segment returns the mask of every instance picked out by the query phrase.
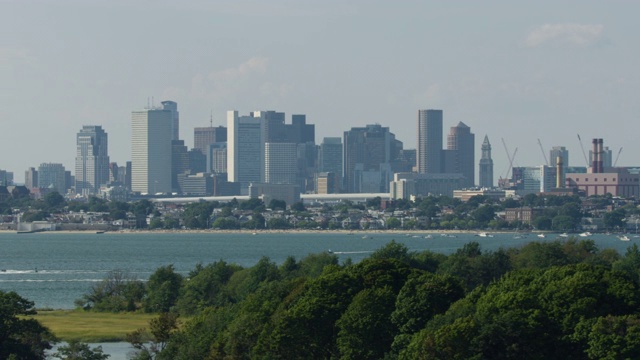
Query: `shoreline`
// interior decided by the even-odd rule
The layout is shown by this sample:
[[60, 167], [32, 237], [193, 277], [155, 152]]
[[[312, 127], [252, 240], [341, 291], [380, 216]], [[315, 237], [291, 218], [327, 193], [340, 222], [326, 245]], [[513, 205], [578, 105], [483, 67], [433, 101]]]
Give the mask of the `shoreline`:
[[[402, 230], [398, 229], [388, 230], [361, 230], [363, 229], [351, 230], [338, 229], [330, 230], [298, 229], [261, 229], [251, 230], [247, 229], [229, 230], [199, 229], [192, 229], [188, 230], [176, 229], [169, 230], [161, 229], [148, 230], [126, 229], [120, 230], [59, 230], [34, 232], [29, 234], [93, 234], [97, 235], [106, 234], [206, 234], [280, 234], [284, 233], [301, 234], [339, 234], [343, 235], [356, 234], [380, 234], [384, 233], [393, 234], [429, 234], [433, 235], [442, 234], [478, 234], [482, 233], [493, 234], [503, 234], [514, 233], [513, 230], [506, 231], [504, 230], [488, 231], [484, 230]], [[546, 233], [551, 234], [556, 232], [548, 231], [530, 230], [522, 233]], [[0, 230], [0, 234], [17, 234], [18, 232], [14, 230]], [[575, 233], [576, 237], [579, 234]]]

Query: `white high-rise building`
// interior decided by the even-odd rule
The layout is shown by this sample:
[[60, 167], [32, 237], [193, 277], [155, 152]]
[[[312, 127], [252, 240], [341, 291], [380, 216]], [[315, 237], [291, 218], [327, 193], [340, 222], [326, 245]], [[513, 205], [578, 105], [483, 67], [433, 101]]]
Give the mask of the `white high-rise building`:
[[107, 184], [109, 180], [108, 134], [100, 126], [86, 125], [77, 133], [77, 150], [75, 168], [75, 193], [85, 196], [93, 195], [98, 193], [101, 185]]
[[264, 160], [263, 152], [264, 148], [264, 144], [261, 127], [261, 117], [247, 116], [238, 116], [238, 111], [227, 111], [227, 162], [228, 182], [241, 182], [241, 192], [246, 195], [250, 182], [260, 183]]
[[167, 193], [171, 192], [172, 181], [171, 177], [172, 165], [172, 133], [173, 111], [164, 109], [147, 109], [132, 112], [132, 135], [131, 139], [132, 149], [131, 191], [145, 193]]

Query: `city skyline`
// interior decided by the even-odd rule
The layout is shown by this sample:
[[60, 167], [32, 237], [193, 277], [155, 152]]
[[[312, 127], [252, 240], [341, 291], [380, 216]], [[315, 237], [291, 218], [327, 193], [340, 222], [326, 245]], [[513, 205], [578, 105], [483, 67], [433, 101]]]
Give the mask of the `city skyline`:
[[[198, 1], [145, 3], [83, 2], [64, 0], [55, 3], [3, 1], [0, 28], [7, 37], [0, 45], [0, 115], [5, 129], [0, 136], [0, 150], [5, 155], [0, 168], [14, 172], [16, 182], [22, 182], [25, 169], [41, 163], [60, 163], [73, 170], [75, 149], [74, 131], [86, 124], [100, 124], [110, 135], [110, 161], [124, 164], [130, 157], [130, 111], [142, 108], [147, 101], [156, 104], [168, 98], [180, 104], [180, 137], [190, 149], [193, 145], [191, 133], [194, 127], [225, 125], [227, 110], [284, 109], [291, 114], [306, 113], [310, 123], [317, 124], [316, 143], [325, 137], [337, 137], [346, 129], [378, 123], [389, 128], [407, 149], [415, 148], [415, 113], [417, 109], [444, 109], [447, 128], [463, 121], [480, 137], [488, 135], [495, 145], [493, 154], [496, 177], [505, 173], [509, 165], [506, 152], [498, 144], [504, 138], [510, 149], [519, 148], [514, 165], [533, 165], [545, 163], [536, 140], [541, 138], [546, 154], [552, 146], [565, 146], [571, 154], [571, 166], [585, 166], [576, 134], [581, 134], [586, 150], [590, 138], [604, 138], [615, 156], [623, 147], [618, 166], [638, 165], [640, 146], [634, 135], [640, 126], [635, 119], [640, 109], [635, 97], [640, 87], [634, 64], [640, 53], [635, 34], [640, 26], [633, 18], [640, 4], [621, 1], [565, 3], [547, 1], [517, 4], [505, 1], [441, 3], [408, 1], [397, 4], [380, 1], [346, 3], [334, 1], [312, 4], [274, 0], [267, 5], [256, 1], [211, 3]], [[34, 145], [24, 147], [27, 137]], [[476, 147], [476, 165], [480, 150]]]

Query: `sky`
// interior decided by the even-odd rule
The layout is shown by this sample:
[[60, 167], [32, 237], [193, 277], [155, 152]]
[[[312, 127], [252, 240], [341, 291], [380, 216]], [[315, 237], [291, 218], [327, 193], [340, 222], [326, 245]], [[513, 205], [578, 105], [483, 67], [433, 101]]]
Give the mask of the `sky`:
[[539, 142], [548, 158], [551, 146], [565, 146], [569, 151], [569, 166], [586, 166], [577, 134], [588, 153], [592, 138], [603, 138], [621, 167], [640, 165], [640, 122], [639, 23], [640, 1], [369, 1], [242, 0], [236, 1], [0, 0], [0, 169], [13, 171], [17, 183], [23, 181], [25, 169], [49, 162], [61, 163], [74, 173], [76, 135], [83, 125], [101, 125], [109, 135], [109, 159], [122, 165], [131, 158], [131, 112], [165, 100], [177, 101], [180, 114], [180, 138], [193, 147], [193, 127], [226, 125], [226, 110], [238, 110], [242, 116], [259, 109], [285, 112], [289, 123], [291, 114], [307, 114], [307, 122], [316, 125], [316, 144], [324, 137], [342, 137], [344, 130], [373, 123], [387, 126], [407, 148], [415, 148], [418, 109], [443, 109], [444, 144], [448, 129], [464, 121], [475, 135], [477, 165], [482, 141], [487, 134], [492, 145], [495, 179], [506, 177], [509, 166], [507, 154], [517, 150], [513, 166], [534, 166], [546, 163]]

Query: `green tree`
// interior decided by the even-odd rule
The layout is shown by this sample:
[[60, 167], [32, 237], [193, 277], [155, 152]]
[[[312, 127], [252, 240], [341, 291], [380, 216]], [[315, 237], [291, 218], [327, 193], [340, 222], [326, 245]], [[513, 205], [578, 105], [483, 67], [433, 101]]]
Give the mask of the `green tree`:
[[51, 342], [56, 340], [51, 332], [37, 321], [29, 316], [37, 314], [34, 308], [34, 303], [23, 298], [14, 292], [5, 292], [0, 289], [0, 359], [45, 359], [45, 350], [51, 349]]
[[60, 208], [65, 205], [65, 200], [63, 196], [56, 191], [54, 191], [45, 195], [44, 200], [44, 201], [48, 207], [53, 209]]
[[182, 283], [183, 277], [174, 270], [173, 265], [159, 267], [150, 277], [147, 283], [147, 295], [143, 302], [145, 312], [152, 312], [161, 313], [170, 311], [177, 301]]
[[96, 347], [91, 349], [88, 344], [80, 342], [76, 340], [70, 340], [67, 344], [62, 346], [58, 347], [56, 352], [52, 356], [59, 359], [66, 360], [104, 360], [108, 359], [111, 355], [104, 354], [101, 346]]
[[302, 212], [306, 211], [306, 207], [305, 207], [303, 202], [302, 201], [298, 201], [291, 205], [291, 210], [294, 211], [298, 212]]
[[93, 310], [103, 312], [111, 312], [132, 311], [137, 309], [139, 304], [146, 293], [144, 284], [140, 281], [133, 278], [128, 272], [121, 270], [115, 270], [109, 272], [103, 280], [91, 286], [90, 292], [75, 301], [75, 305], [86, 310]]
[[626, 315], [624, 316], [608, 316], [598, 318], [591, 328], [588, 337], [588, 348], [586, 352], [590, 359], [640, 359], [640, 320], [637, 315]]
[[268, 207], [273, 210], [286, 210], [286, 202], [282, 200], [273, 199], [269, 202], [269, 206]]
[[337, 320], [336, 325], [339, 330], [336, 342], [342, 359], [381, 359], [390, 347], [397, 330], [390, 318], [394, 305], [396, 295], [389, 287], [364, 289], [355, 296], [341, 317]]
[[401, 225], [401, 221], [398, 219], [394, 217], [391, 217], [387, 219], [386, 224], [387, 228], [390, 229], [396, 229], [400, 227]]
[[156, 318], [149, 320], [149, 331], [145, 328], [138, 329], [133, 332], [126, 335], [126, 340], [138, 351], [134, 359], [156, 359], [163, 351], [172, 337], [179, 327], [178, 315], [174, 313], [163, 312]]

